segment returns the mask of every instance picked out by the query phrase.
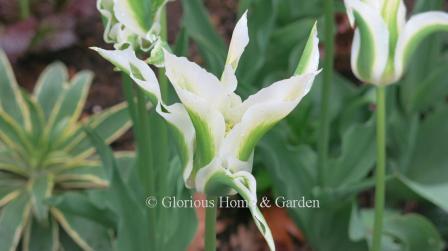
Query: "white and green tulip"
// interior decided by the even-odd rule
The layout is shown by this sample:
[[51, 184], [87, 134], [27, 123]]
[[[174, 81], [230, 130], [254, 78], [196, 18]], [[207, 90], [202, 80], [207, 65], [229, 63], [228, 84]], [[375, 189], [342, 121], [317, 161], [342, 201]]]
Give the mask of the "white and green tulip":
[[246, 12], [238, 22], [233, 33], [224, 70], [220, 79], [184, 57], [178, 57], [164, 50], [164, 64], [167, 76], [174, 88], [182, 104], [167, 105], [162, 101], [159, 85], [151, 68], [143, 61], [137, 58], [132, 48], [111, 51], [95, 48], [98, 52], [121, 70], [129, 74], [136, 83], [150, 94], [159, 114], [171, 124], [177, 133], [181, 149], [184, 170], [183, 174], [186, 185], [208, 195], [224, 195], [238, 193], [247, 200], [256, 224], [264, 236], [271, 250], [276, 249], [268, 226], [256, 204], [256, 182], [251, 173], [254, 148], [261, 137], [278, 122], [292, 112], [304, 96], [310, 91], [315, 77], [318, 73], [319, 54], [317, 32], [314, 26], [294, 76], [274, 83], [243, 101], [235, 92], [237, 85], [236, 71], [240, 58], [249, 42]]
[[97, 8], [103, 17], [105, 24], [104, 40], [109, 43], [112, 43], [116, 49], [121, 49], [130, 46], [137, 50], [150, 51], [154, 44], [159, 40], [161, 12], [164, 6], [169, 0], [144, 1], [138, 0], [97, 0]]
[[433, 11], [417, 14], [406, 21], [406, 8], [402, 0], [345, 0], [345, 3], [351, 24], [356, 27], [353, 41], [351, 63], [354, 74], [361, 80], [365, 82], [377, 85], [386, 85], [397, 82], [402, 76], [412, 53], [420, 42], [427, 36], [434, 32], [443, 30], [448, 31], [448, 14], [440, 11]]

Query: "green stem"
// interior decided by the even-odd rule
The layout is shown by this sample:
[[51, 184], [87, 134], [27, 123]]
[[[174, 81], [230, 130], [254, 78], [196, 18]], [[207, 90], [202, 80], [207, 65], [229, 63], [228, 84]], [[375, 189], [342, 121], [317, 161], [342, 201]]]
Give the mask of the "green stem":
[[19, 0], [20, 16], [22, 20], [26, 20], [30, 15], [30, 5], [29, 0]]
[[327, 165], [327, 161], [329, 149], [329, 125], [330, 121], [329, 114], [329, 109], [331, 90], [331, 85], [333, 77], [334, 53], [334, 0], [325, 0], [325, 53], [323, 79], [323, 84], [321, 92], [321, 111], [319, 132], [320, 138], [318, 144], [318, 177], [320, 185], [324, 187], [325, 181], [325, 169]]
[[[207, 197], [207, 200], [214, 206], [212, 207], [207, 207], [205, 213], [205, 251], [215, 251], [216, 249], [216, 226], [217, 208], [217, 204], [216, 206], [217, 201], [215, 197]], [[212, 203], [213, 200], [213, 205]]]
[[376, 114], [377, 138], [377, 164], [376, 169], [375, 206], [375, 214], [373, 238], [372, 247], [372, 251], [381, 251], [381, 241], [383, 225], [383, 217], [385, 201], [385, 184], [386, 162], [386, 111], [385, 88], [384, 86], [379, 86], [377, 89], [377, 110]]

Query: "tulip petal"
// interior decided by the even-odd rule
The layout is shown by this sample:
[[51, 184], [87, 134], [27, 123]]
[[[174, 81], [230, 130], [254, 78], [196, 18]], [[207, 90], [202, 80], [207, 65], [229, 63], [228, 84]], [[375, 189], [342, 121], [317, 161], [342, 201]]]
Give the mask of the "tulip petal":
[[178, 141], [180, 158], [184, 167], [183, 172], [183, 176], [185, 183], [188, 188], [194, 187], [194, 183], [192, 179], [193, 163], [193, 154], [194, 148], [195, 132], [194, 127], [191, 121], [188, 113], [184, 106], [180, 102], [169, 106], [165, 106], [165, 109], [169, 112], [162, 112], [159, 105], [157, 108], [158, 112], [168, 123], [172, 125], [176, 133], [174, 138]]
[[345, 4], [349, 12], [353, 12], [353, 16], [357, 26], [353, 41], [351, 62], [353, 71], [356, 76], [363, 81], [375, 84], [380, 84], [387, 62], [389, 55], [389, 33], [387, 27], [380, 14], [376, 9], [365, 3], [358, 0], [345, 0]]
[[317, 32], [317, 21], [313, 26], [309, 37], [296, 70], [294, 75], [299, 75], [303, 74], [310, 73], [317, 71], [319, 62], [319, 40]]
[[406, 22], [406, 8], [403, 0], [389, 0], [384, 3], [382, 10], [382, 15], [387, 25], [389, 30], [390, 42], [390, 50], [394, 50], [398, 37]]
[[114, 4], [113, 8], [114, 14], [117, 19], [120, 23], [124, 25], [128, 28], [133, 32], [143, 38], [151, 28], [152, 24], [152, 19], [151, 21], [152, 14], [151, 5], [146, 3], [145, 1], [133, 0], [114, 0]]
[[280, 120], [287, 116], [298, 104], [301, 100], [310, 90], [317, 72], [298, 76], [294, 76], [288, 79], [277, 82], [268, 87], [264, 88], [257, 93], [251, 96], [237, 108], [238, 115], [241, 119], [232, 129], [227, 135], [222, 147], [222, 151], [243, 161], [247, 161], [252, 153], [254, 147], [260, 138], [272, 127]]
[[156, 103], [156, 111], [175, 129], [176, 139], [178, 142], [182, 163], [184, 167], [184, 176], [187, 186], [191, 186], [191, 181], [188, 181], [191, 175], [193, 167], [193, 156], [195, 133], [193, 125], [186, 110], [182, 104], [175, 104], [168, 106], [162, 103], [159, 84], [155, 75], [151, 68], [143, 61], [137, 58], [133, 50], [129, 48], [125, 50], [114, 50], [110, 51], [97, 48], [92, 48], [109, 61], [121, 70], [131, 76], [132, 79], [143, 89], [153, 96], [153, 100], [152, 101]]
[[233, 32], [231, 40], [227, 57], [226, 64], [231, 65], [234, 71], [236, 70], [240, 59], [245, 49], [249, 42], [249, 35], [247, 23], [247, 10], [239, 20], [236, 25]]
[[424, 38], [433, 33], [439, 31], [448, 31], [448, 14], [443, 12], [437, 11], [430, 11], [432, 12], [427, 12], [413, 16], [406, 24], [402, 32], [399, 37], [397, 44], [395, 58], [395, 77], [397, 81], [403, 73], [407, 63], [417, 46]]
[[130, 48], [123, 50], [106, 50], [99, 48], [94, 47], [90, 48], [96, 51], [104, 58], [110, 62], [122, 71], [128, 74], [139, 86], [152, 95], [159, 101], [161, 96], [160, 92], [160, 88], [158, 84], [158, 81], [152, 69], [143, 61], [137, 58], [134, 51]]
[[183, 90], [202, 98], [209, 102], [208, 106], [214, 106], [220, 103], [229, 93], [229, 89], [222, 85], [218, 78], [195, 63], [191, 62], [186, 57], [178, 57], [165, 50], [165, 60], [166, 74], [173, 86], [177, 90]]
[[261, 212], [257, 207], [256, 184], [255, 179], [250, 172], [243, 171], [232, 173], [229, 170], [220, 168], [216, 168], [213, 173], [212, 171], [208, 178], [203, 191], [209, 195], [222, 195], [222, 191], [225, 191], [227, 187], [234, 190], [238, 193], [245, 199], [257, 227], [260, 231], [265, 239], [270, 249], [271, 250], [275, 251], [275, 244], [269, 227]]

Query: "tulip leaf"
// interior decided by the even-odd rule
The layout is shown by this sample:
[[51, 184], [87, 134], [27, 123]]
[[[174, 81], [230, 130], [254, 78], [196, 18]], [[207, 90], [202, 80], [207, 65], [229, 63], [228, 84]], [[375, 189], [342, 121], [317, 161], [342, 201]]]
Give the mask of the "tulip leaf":
[[[119, 215], [117, 230], [118, 234], [117, 245], [117, 250], [126, 250], [128, 249], [138, 251], [147, 250], [146, 241], [150, 235], [148, 231], [149, 229], [146, 224], [149, 220], [147, 218], [146, 213], [142, 208], [144, 201], [140, 204], [131, 190], [126, 184], [119, 173], [116, 162], [111, 150], [104, 142], [100, 136], [92, 129], [86, 128], [85, 131], [95, 147], [98, 154], [101, 158], [102, 162], [110, 181], [110, 189], [107, 194], [109, 206]], [[129, 210], [130, 207], [134, 210]]]
[[198, 45], [199, 50], [205, 61], [209, 70], [216, 75], [222, 71], [224, 65], [226, 54], [225, 43], [215, 30], [210, 22], [205, 8], [201, 0], [181, 0], [184, 13], [183, 20], [184, 26], [188, 28], [187, 30], [188, 34]]
[[448, 108], [442, 106], [426, 117], [420, 126], [415, 141], [415, 147], [409, 163], [399, 176], [403, 182], [411, 188], [415, 192], [444, 209], [448, 212], [448, 202], [446, 194], [448, 194], [448, 184], [445, 169], [448, 164], [446, 156], [446, 150], [448, 147], [448, 143], [442, 135], [448, 135]]

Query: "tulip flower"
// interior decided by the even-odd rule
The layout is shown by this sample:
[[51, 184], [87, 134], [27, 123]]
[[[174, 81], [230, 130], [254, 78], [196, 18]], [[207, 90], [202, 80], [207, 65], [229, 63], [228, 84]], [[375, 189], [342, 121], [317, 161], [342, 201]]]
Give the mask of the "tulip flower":
[[420, 42], [427, 36], [435, 31], [448, 30], [448, 14], [440, 11], [432, 11], [419, 14], [412, 17], [406, 22], [406, 8], [402, 0], [345, 0], [348, 15], [351, 25], [356, 27], [353, 41], [351, 63], [354, 74], [361, 80], [365, 82], [377, 85], [386, 85], [397, 82], [402, 76], [412, 53]]
[[427, 36], [433, 32], [443, 30], [448, 30], [448, 14], [440, 11], [434, 11], [418, 14], [412, 17], [406, 22], [406, 9], [403, 0], [344, 0], [351, 25], [356, 27], [352, 47], [351, 63], [353, 72], [360, 80], [377, 86], [376, 111], [377, 156], [375, 176], [376, 181], [375, 190], [375, 215], [373, 235], [371, 243], [371, 251], [381, 251], [382, 241], [383, 219], [385, 200], [386, 146], [386, 93], [385, 86], [397, 82], [402, 76], [411, 55], [419, 43]]
[[129, 74], [133, 80], [149, 94], [156, 103], [156, 111], [171, 124], [177, 133], [180, 145], [184, 167], [183, 176], [187, 186], [210, 196], [218, 196], [239, 193], [247, 202], [255, 223], [265, 238], [271, 250], [275, 250], [272, 235], [266, 222], [257, 206], [256, 182], [251, 173], [254, 148], [259, 139], [278, 122], [294, 110], [304, 96], [310, 91], [315, 77], [318, 73], [319, 56], [317, 30], [314, 26], [294, 76], [274, 83], [249, 97], [244, 101], [236, 94], [237, 80], [235, 74], [240, 58], [249, 42], [246, 12], [238, 22], [233, 33], [223, 73], [220, 79], [184, 57], [178, 57], [164, 50], [164, 64], [167, 76], [174, 88], [182, 104], [166, 105], [161, 98], [159, 85], [151, 68], [143, 61], [137, 58], [132, 49], [108, 51], [94, 47], [101, 55], [123, 71]]
[[155, 43], [159, 42], [159, 35], [161, 27], [160, 22], [161, 12], [168, 0], [154, 1], [150, 5], [145, 1], [123, 0], [97, 0], [97, 8], [103, 17], [105, 22], [104, 40], [108, 43], [113, 43], [116, 49], [122, 49], [130, 46], [138, 50], [148, 51], [152, 49]]

